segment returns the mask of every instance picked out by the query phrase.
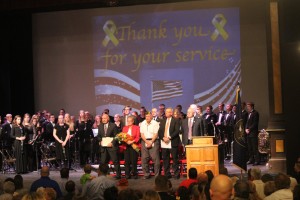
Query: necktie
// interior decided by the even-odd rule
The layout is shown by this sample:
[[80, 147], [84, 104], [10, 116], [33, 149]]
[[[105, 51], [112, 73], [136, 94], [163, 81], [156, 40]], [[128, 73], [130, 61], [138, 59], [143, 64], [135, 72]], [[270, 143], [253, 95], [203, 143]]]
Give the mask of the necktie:
[[168, 118], [166, 122], [165, 130], [164, 135], [164, 137], [168, 137], [168, 133], [169, 129], [170, 119]]
[[188, 122], [188, 129], [189, 127], [188, 135], [188, 139], [191, 139], [192, 137], [192, 118], [190, 118]]
[[105, 138], [107, 134], [107, 124], [104, 124], [104, 128]]

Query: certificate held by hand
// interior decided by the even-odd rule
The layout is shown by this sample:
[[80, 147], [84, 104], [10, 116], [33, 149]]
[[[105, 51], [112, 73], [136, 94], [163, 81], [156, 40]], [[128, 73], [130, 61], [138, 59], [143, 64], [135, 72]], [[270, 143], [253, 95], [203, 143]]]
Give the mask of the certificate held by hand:
[[104, 147], [108, 147], [108, 145], [110, 142], [111, 144], [114, 138], [112, 137], [103, 137], [101, 142], [101, 146]]

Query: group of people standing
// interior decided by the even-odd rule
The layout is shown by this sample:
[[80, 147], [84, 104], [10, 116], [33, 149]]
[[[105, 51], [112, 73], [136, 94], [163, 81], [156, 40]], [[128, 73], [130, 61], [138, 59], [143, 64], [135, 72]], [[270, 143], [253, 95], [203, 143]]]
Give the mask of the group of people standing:
[[[88, 163], [106, 163], [111, 160], [115, 166], [116, 178], [121, 179], [120, 159], [125, 159], [125, 178], [138, 178], [137, 167], [138, 156], [141, 156], [144, 179], [150, 178], [149, 161], [153, 161], [155, 177], [161, 172], [160, 160], [163, 159], [164, 174], [169, 178], [173, 177], [177, 180], [180, 176], [178, 165], [179, 147], [191, 144], [193, 136], [215, 136], [217, 143], [224, 145], [225, 153], [225, 158], [231, 155], [230, 146], [233, 136], [233, 129], [236, 118], [236, 105], [227, 104], [224, 111], [224, 103], [218, 105], [219, 112], [215, 114], [211, 105], [206, 107], [206, 112], [202, 113], [202, 106], [191, 104], [185, 115], [180, 104], [174, 109], [161, 104], [158, 109], [153, 107], [150, 112], [141, 106], [140, 113], [132, 112], [131, 106], [125, 106], [122, 115], [117, 114], [113, 117], [109, 115], [109, 110], [105, 109], [102, 114], [93, 117], [86, 111], [80, 110], [78, 119], [61, 109], [57, 118], [53, 115], [46, 111], [40, 112], [32, 116], [25, 114], [22, 121], [22, 117], [17, 114], [12, 122], [12, 114], [6, 114], [6, 121], [1, 127], [1, 132], [0, 136], [2, 149], [12, 149], [16, 158], [16, 173], [23, 173], [35, 170], [41, 165], [41, 150], [43, 146], [49, 147], [51, 143], [55, 148], [55, 158], [57, 163], [61, 163], [67, 167], [72, 168], [71, 164], [77, 161], [76, 154], [79, 153], [79, 160], [81, 167]], [[243, 111], [243, 116], [249, 152], [249, 163], [259, 164], [259, 159], [257, 147], [257, 141], [259, 114], [254, 109], [254, 103], [247, 103], [247, 111]], [[125, 135], [125, 139], [117, 137], [121, 132]], [[172, 171], [169, 167], [172, 158]]]

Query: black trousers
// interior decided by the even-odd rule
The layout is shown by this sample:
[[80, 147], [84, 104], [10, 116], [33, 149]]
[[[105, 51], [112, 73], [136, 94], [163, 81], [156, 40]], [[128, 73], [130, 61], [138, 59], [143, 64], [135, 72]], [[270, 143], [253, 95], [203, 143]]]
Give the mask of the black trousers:
[[120, 177], [121, 177], [121, 172], [120, 165], [118, 157], [118, 149], [116, 148], [104, 147], [100, 147], [101, 161], [100, 165], [101, 164], [104, 164], [108, 162], [109, 160], [109, 159], [113, 162], [115, 170], [116, 170], [116, 175]]
[[174, 176], [179, 176], [180, 174], [178, 166], [178, 147], [172, 147], [171, 149], [163, 148], [162, 149], [162, 154], [164, 170], [165, 176], [171, 176], [170, 169], [170, 153], [172, 156], [173, 164], [172, 166], [174, 174]]
[[[126, 176], [130, 176], [130, 171], [132, 170], [133, 177], [137, 175], [137, 168], [138, 154], [131, 146], [127, 145], [127, 147], [125, 151], [124, 150], [125, 167], [125, 174]], [[132, 168], [130, 167], [131, 165], [132, 167]]]
[[258, 137], [249, 137], [248, 135], [247, 140], [247, 144], [249, 157], [249, 161], [254, 162], [254, 161], [256, 162], [260, 162], [260, 160], [258, 150]]

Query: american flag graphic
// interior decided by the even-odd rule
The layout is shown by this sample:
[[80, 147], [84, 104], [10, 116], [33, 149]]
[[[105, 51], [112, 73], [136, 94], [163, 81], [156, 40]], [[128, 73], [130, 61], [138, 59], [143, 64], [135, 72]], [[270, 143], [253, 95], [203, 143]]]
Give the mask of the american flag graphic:
[[168, 99], [175, 97], [181, 96], [183, 95], [182, 82], [181, 80], [153, 80], [152, 83], [152, 102], [161, 100]]
[[[112, 113], [121, 113], [121, 112], [125, 105], [129, 105], [134, 109], [139, 110], [141, 104], [140, 89], [140, 83], [139, 83], [127, 76], [116, 71], [105, 69], [95, 69], [94, 72], [95, 94], [97, 107], [96, 110], [97, 114], [101, 114], [105, 108], [109, 108]], [[234, 103], [236, 94], [235, 91], [236, 83], [241, 81], [241, 62], [239, 61], [229, 73], [221, 80], [212, 87], [200, 93], [194, 95], [194, 103], [204, 107], [211, 104], [215, 108], [217, 109], [219, 102]], [[182, 80], [151, 80], [152, 92], [152, 102], [177, 97], [183, 95], [183, 91]], [[144, 105], [147, 106], [150, 108], [150, 105]]]

